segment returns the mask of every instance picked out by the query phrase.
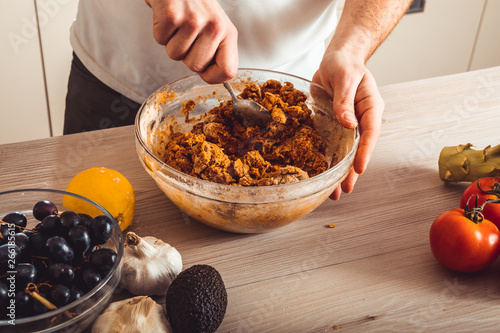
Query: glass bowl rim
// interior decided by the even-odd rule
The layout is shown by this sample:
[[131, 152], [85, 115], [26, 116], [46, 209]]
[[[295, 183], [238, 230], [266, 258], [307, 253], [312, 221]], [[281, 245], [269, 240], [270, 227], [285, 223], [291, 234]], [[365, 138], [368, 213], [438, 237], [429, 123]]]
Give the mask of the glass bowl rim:
[[[141, 147], [147, 152], [148, 156], [154, 159], [163, 168], [165, 168], [174, 174], [179, 177], [186, 177], [192, 181], [200, 183], [211, 188], [216, 187], [223, 190], [235, 187], [227, 184], [213, 182], [192, 176], [175, 169], [164, 162], [152, 152], [143, 140], [141, 136], [140, 121], [141, 116], [151, 98], [168, 87], [185, 80], [198, 76], [198, 74], [191, 74], [166, 84], [156, 90], [145, 99], [137, 113], [134, 124], [135, 131], [135, 136]], [[289, 188], [305, 186], [319, 178], [323, 178], [328, 176], [344, 166], [351, 158], [356, 153], [360, 138], [359, 126], [354, 127], [354, 138], [352, 147], [344, 157], [337, 164], [323, 172], [307, 179], [296, 182], [276, 185], [258, 186], [260, 188], [274, 188], [279, 187], [284, 189]], [[238, 68], [237, 75], [250, 71], [251, 72], [270, 73], [294, 78], [316, 87], [326, 92], [324, 87], [307, 79], [295, 75], [272, 70], [249, 68]], [[251, 191], [255, 186], [240, 186], [240, 188], [246, 188], [242, 191]]]
[[[117, 235], [117, 241], [118, 245], [117, 252], [117, 261], [106, 277], [96, 286], [79, 299], [55, 310], [50, 311], [34, 316], [16, 319], [15, 320], [15, 325], [26, 324], [41, 320], [48, 319], [63, 313], [84, 303], [93, 296], [106, 285], [120, 267], [120, 263], [124, 252], [124, 239], [120, 228], [116, 220], [106, 209], [96, 202], [81, 195], [74, 193], [61, 190], [40, 188], [41, 189], [31, 188], [24, 188], [4, 191], [0, 192], [0, 196], [9, 194], [27, 192], [46, 192], [72, 196], [85, 201], [95, 206], [111, 219]], [[61, 329], [68, 325], [73, 324], [73, 320], [83, 315], [93, 308], [93, 306], [78, 315], [62, 323], [61, 326], [55, 326], [54, 329]], [[9, 320], [0, 320], [0, 327], [4, 327], [9, 324]]]

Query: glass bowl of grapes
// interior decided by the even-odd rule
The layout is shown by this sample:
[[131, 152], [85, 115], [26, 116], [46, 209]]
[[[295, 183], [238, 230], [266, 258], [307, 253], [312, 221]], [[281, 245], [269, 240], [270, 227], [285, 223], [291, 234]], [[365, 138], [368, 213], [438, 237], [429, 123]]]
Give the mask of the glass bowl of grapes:
[[[120, 280], [119, 266], [123, 253], [123, 239], [121, 231], [116, 221], [105, 208], [86, 198], [76, 194], [50, 189], [23, 189], [0, 192], [0, 329], [1, 333], [14, 332], [79, 332], [90, 326], [110, 300]], [[63, 205], [64, 196], [70, 196], [82, 201], [80, 208], [90, 204], [100, 210], [100, 214], [93, 216], [73, 210]]]

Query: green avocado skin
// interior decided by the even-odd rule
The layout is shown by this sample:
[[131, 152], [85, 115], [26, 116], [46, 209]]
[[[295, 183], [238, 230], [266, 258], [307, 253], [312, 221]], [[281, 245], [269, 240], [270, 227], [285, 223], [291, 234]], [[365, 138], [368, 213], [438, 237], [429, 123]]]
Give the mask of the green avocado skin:
[[194, 265], [180, 273], [171, 284], [166, 295], [166, 306], [167, 316], [175, 333], [210, 333], [215, 332], [222, 322], [226, 312], [227, 304], [227, 292], [221, 276], [217, 270], [211, 266], [207, 265]]

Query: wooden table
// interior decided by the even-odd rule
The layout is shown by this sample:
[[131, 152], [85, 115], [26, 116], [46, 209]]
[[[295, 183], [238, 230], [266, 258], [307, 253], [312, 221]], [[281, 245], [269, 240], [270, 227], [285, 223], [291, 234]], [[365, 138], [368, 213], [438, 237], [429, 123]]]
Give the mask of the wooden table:
[[[480, 148], [500, 143], [500, 67], [467, 73], [381, 87], [386, 106], [381, 136], [368, 169], [359, 179], [355, 191], [336, 202], [329, 200], [303, 219], [272, 233], [249, 235], [233, 234], [210, 228], [192, 219], [175, 207], [157, 187], [140, 164], [135, 149], [133, 126], [0, 146], [0, 190], [31, 187], [63, 189], [76, 173], [89, 167], [102, 166], [119, 170], [130, 180], [136, 190], [137, 202], [135, 219], [130, 229], [142, 235], [155, 235], [176, 247], [182, 255], [185, 267], [203, 263], [213, 265], [221, 274], [228, 290], [229, 302], [227, 312], [219, 332], [325, 332], [337, 330], [348, 332], [368, 332], [409, 331], [413, 332], [444, 331], [464, 332], [495, 331], [500, 327], [500, 261], [479, 274], [458, 274], [443, 268], [433, 257], [429, 249], [428, 231], [435, 217], [445, 210], [458, 207], [461, 193], [467, 184], [444, 184], [438, 177], [437, 162], [441, 147], [471, 142]], [[328, 228], [329, 223], [334, 223], [336, 228]]]

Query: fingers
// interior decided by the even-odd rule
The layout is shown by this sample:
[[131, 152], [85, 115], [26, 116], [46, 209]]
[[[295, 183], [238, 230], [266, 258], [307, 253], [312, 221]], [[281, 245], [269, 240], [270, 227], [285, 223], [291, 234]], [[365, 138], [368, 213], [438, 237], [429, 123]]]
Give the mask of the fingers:
[[360, 137], [352, 169], [348, 176], [329, 198], [336, 200], [340, 198], [340, 192], [351, 193], [358, 178], [366, 169], [380, 135], [381, 123], [384, 107], [384, 103], [380, 94], [373, 76], [362, 66], [347, 63], [344, 58], [331, 57], [324, 62], [324, 66], [313, 76], [313, 81], [322, 85], [333, 97], [332, 109], [335, 115], [341, 125], [346, 128], [354, 128], [358, 126]]
[[[360, 82], [356, 92], [355, 102], [353, 114], [356, 114], [359, 124], [360, 137], [352, 169], [346, 178], [342, 183], [340, 187], [344, 193], [351, 193], [358, 178], [366, 169], [380, 135], [381, 121], [384, 108], [384, 103], [379, 93], [374, 80], [371, 74], [367, 73]], [[340, 196], [340, 191], [337, 189], [331, 197], [332, 199], [337, 200]], [[345, 112], [349, 112], [347, 109]]]
[[166, 40], [164, 45], [167, 53], [170, 58], [177, 61], [181, 61], [185, 59], [188, 53], [194, 45], [196, 40], [198, 47], [197, 54], [201, 46], [205, 47], [206, 53], [203, 55], [206, 57], [209, 51], [212, 55], [215, 50], [215, 47], [206, 41], [206, 37], [199, 41], [198, 36], [200, 33], [199, 28], [195, 27], [193, 22], [191, 27], [181, 26], [176, 29], [176, 30], [170, 33], [170, 29], [165, 31], [169, 31], [169, 37], [162, 35], [161, 41]]
[[358, 123], [354, 112], [355, 106], [355, 96], [356, 92], [357, 84], [349, 82], [337, 82], [334, 86], [335, 88], [333, 98], [333, 110], [336, 117], [339, 122], [343, 127], [348, 128], [355, 128]]
[[237, 30], [218, 3], [214, 0], [195, 0], [191, 1], [179, 0], [145, 0], [153, 10], [153, 35], [158, 43], [164, 45], [168, 56], [174, 60], [181, 61], [192, 71], [200, 74], [200, 77], [209, 83], [220, 83], [235, 77], [238, 66], [237, 37]]
[[360, 139], [357, 150], [353, 165], [354, 171], [358, 174], [362, 174], [366, 169], [378, 139], [378, 134], [374, 133], [374, 131], [364, 132], [364, 135], [360, 136]]
[[337, 119], [342, 126], [346, 128], [355, 128], [358, 124], [355, 113], [355, 102], [357, 90], [362, 79], [362, 75], [349, 75], [344, 72], [340, 71], [328, 79], [332, 88], [333, 104], [333, 111]]
[[366, 118], [375, 118], [374, 120], [366, 119], [362, 119], [362, 123], [366, 123], [366, 128], [360, 127], [360, 138], [353, 166], [356, 173], [361, 174], [365, 171], [373, 153], [375, 147], [380, 135], [380, 131], [381, 123], [378, 119], [379, 118], [367, 113]]
[[339, 200], [341, 195], [342, 190], [340, 186], [338, 186], [330, 196], [330, 199], [335, 200]]
[[231, 79], [236, 75], [238, 66], [237, 45], [236, 36], [229, 36], [234, 40], [226, 40], [222, 41], [217, 50], [215, 56], [215, 60], [203, 70], [198, 73], [203, 80], [210, 84], [225, 82]]
[[353, 169], [351, 169], [347, 176], [341, 184], [334, 191], [330, 196], [330, 199], [334, 200], [338, 200], [340, 197], [342, 192], [347, 193], [347, 194], [352, 192], [354, 188], [354, 186], [359, 176]]
[[184, 11], [182, 3], [174, 1], [170, 3], [166, 1], [158, 0], [146, 0], [147, 5], [153, 9], [153, 36], [158, 44], [165, 46], [175, 33], [182, 22], [182, 16]]
[[360, 175], [354, 171], [356, 170], [352, 169], [351, 169], [348, 175], [341, 184], [342, 191], [347, 194], [352, 192], [354, 188], [354, 186], [359, 176]]
[[361, 174], [365, 171], [379, 138], [381, 129], [382, 117], [385, 106], [384, 102], [379, 92], [375, 81], [370, 73], [366, 73], [363, 79], [358, 90], [358, 99], [356, 102], [356, 110], [360, 123], [359, 127], [360, 137], [358, 148], [354, 161], [354, 171], [359, 174]]

